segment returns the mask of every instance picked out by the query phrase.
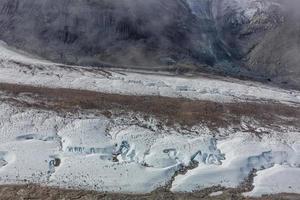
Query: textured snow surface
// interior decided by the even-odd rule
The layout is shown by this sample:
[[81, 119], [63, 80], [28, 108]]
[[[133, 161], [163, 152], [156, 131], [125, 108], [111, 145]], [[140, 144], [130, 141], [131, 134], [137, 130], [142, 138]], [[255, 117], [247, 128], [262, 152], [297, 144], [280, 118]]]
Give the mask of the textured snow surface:
[[[271, 133], [272, 137], [265, 135], [261, 140], [251, 134], [234, 132], [229, 137], [215, 138], [204, 128], [200, 134], [188, 134], [182, 135], [174, 130], [166, 131], [150, 129], [127, 123], [130, 119], [123, 118], [110, 120], [103, 116], [83, 115], [69, 115], [62, 117], [55, 112], [16, 107], [11, 104], [0, 103], [0, 184], [35, 183], [66, 188], [77, 188], [101, 191], [116, 192], [145, 193], [170, 183], [175, 172], [194, 163], [198, 164], [183, 174], [177, 175], [171, 185], [171, 191], [189, 192], [213, 186], [236, 187], [246, 178], [253, 169], [258, 169], [258, 175], [254, 181], [255, 189], [245, 195], [255, 196], [267, 193], [292, 192], [300, 192], [300, 183], [290, 177], [299, 175], [300, 159], [300, 134], [295, 132], [280, 133], [276, 132]], [[152, 120], [149, 124], [157, 122]]]
[[[184, 165], [188, 165], [191, 158], [200, 151], [211, 156], [211, 160], [206, 164], [218, 164], [218, 159], [222, 160], [221, 152], [217, 150], [215, 140], [209, 136], [201, 137], [191, 136], [184, 136], [178, 133], [170, 135], [163, 134], [133, 125], [113, 126], [105, 116], [84, 118], [61, 118], [56, 113], [29, 109], [17, 109], [10, 105], [2, 103], [0, 113], [0, 158], [1, 162], [0, 183], [18, 183], [26, 181], [64, 187], [69, 187], [91, 189], [100, 191], [123, 192], [150, 192], [158, 187], [166, 185], [171, 179], [175, 172]], [[108, 132], [109, 125], [113, 127]], [[198, 160], [202, 156], [198, 155]]]
[[[298, 170], [300, 165], [299, 149], [293, 148], [298, 145], [300, 141], [299, 134], [290, 133], [282, 137], [289, 137], [288, 135], [295, 137], [296, 142], [294, 142], [287, 144], [283, 144], [279, 141], [273, 138], [263, 138], [261, 142], [249, 136], [242, 135], [234, 135], [231, 139], [229, 138], [218, 143], [218, 148], [224, 153], [226, 158], [220, 166], [212, 166], [200, 165], [186, 174], [177, 176], [173, 184], [172, 191], [191, 191], [219, 185], [226, 187], [237, 187], [239, 183], [246, 179], [251, 171], [254, 169], [261, 170], [271, 168], [276, 164], [288, 166], [286, 170], [293, 169]], [[272, 189], [273, 185], [268, 185], [273, 192], [277, 193], [282, 191], [284, 192], [283, 188], [278, 187], [277, 189]], [[284, 176], [280, 176], [277, 180], [279, 183], [283, 181], [290, 182]], [[262, 175], [265, 171], [261, 171]]]
[[196, 77], [175, 77], [167, 74], [163, 75], [141, 73], [110, 71], [92, 70], [92, 68], [62, 66], [58, 64], [49, 63], [29, 57], [10, 49], [4, 44], [0, 42], [0, 82], [56, 88], [67, 88], [88, 90], [109, 93], [131, 95], [153, 95], [169, 97], [182, 97], [191, 99], [206, 100], [221, 102], [244, 101], [270, 100], [285, 103], [300, 103], [300, 91], [290, 91], [264, 85], [247, 81], [241, 81], [234, 79], [223, 79], [219, 78], [215, 79], [200, 76]]
[[299, 193], [300, 189], [299, 179], [300, 175], [300, 168], [292, 168], [288, 165], [274, 165], [276, 166], [270, 168], [263, 171], [258, 172], [257, 177], [254, 178], [254, 190], [250, 192], [243, 194], [246, 196], [260, 196], [264, 194], [269, 194], [278, 193], [278, 191], [282, 192], [283, 193]]
[[[268, 130], [269, 134], [263, 134], [261, 138], [253, 136], [251, 132], [240, 132], [231, 128], [221, 130], [220, 136], [212, 137], [211, 131], [206, 127], [200, 128], [197, 134], [185, 130], [181, 132], [177, 129], [159, 129], [155, 119], [145, 122], [150, 126], [142, 126], [130, 123], [132, 116], [124, 116], [117, 118], [109, 119], [104, 116], [89, 114], [67, 114], [62, 116], [55, 112], [35, 109], [18, 107], [11, 103], [0, 102], [0, 184], [35, 183], [66, 188], [77, 188], [101, 191], [143, 193], [150, 192], [159, 187], [168, 185], [175, 192], [189, 192], [214, 186], [237, 187], [243, 182], [254, 169], [258, 170], [258, 174], [254, 179], [254, 190], [243, 195], [257, 196], [267, 193], [291, 192], [300, 193], [300, 183], [291, 177], [299, 177], [300, 157], [300, 132], [279, 132]], [[106, 93], [111, 93], [131, 95], [157, 95], [169, 97], [176, 97], [223, 102], [228, 101], [255, 101], [264, 100], [269, 102], [276, 101], [288, 104], [300, 104], [300, 93], [276, 88], [256, 83], [229, 79], [213, 79], [206, 77], [174, 77], [169, 74], [155, 75], [146, 72], [142, 73], [96, 70], [88, 68], [69, 66], [63, 66], [34, 58], [21, 52], [8, 48], [4, 43], [0, 43], [0, 82], [57, 88], [67, 88], [91, 90]], [[251, 126], [251, 121], [244, 120], [242, 124], [246, 127]], [[186, 171], [175, 176], [178, 171]], [[5, 94], [0, 92], [1, 98]], [[257, 127], [258, 131], [264, 127]]]

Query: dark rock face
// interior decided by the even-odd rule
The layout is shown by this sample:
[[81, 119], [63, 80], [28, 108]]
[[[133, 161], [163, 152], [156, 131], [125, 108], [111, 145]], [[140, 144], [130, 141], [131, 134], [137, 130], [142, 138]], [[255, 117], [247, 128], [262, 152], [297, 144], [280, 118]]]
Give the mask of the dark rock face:
[[216, 37], [216, 29], [213, 25], [213, 20], [208, 18], [202, 19], [196, 18], [190, 11], [189, 7], [185, 1], [179, 0], [94, 0], [71, 1], [67, 0], [1, 0], [0, 5], [0, 38], [8, 43], [53, 60], [81, 64], [96, 64], [100, 61], [116, 64], [150, 66], [167, 63], [164, 60], [170, 60], [175, 63], [181, 61], [213, 65], [227, 56], [222, 54], [223, 50]]
[[[268, 35], [283, 25], [285, 21], [286, 14], [281, 0], [255, 0], [220, 0], [214, 2], [214, 17], [219, 34], [226, 45], [227, 49], [234, 60], [238, 60], [239, 68], [245, 69], [248, 76], [260, 77], [261, 79], [268, 80], [272, 80], [274, 76], [273, 70], [268, 67], [263, 66], [263, 61], [254, 64], [253, 59], [253, 52], [258, 51], [259, 45], [263, 43]], [[266, 52], [262, 49], [259, 53], [270, 54], [270, 51]], [[273, 44], [278, 42], [276, 41], [272, 41]]]
[[282, 0], [82, 0], [78, 1], [68, 0], [0, 0], [0, 38], [9, 44], [54, 61], [78, 64], [99, 66], [105, 64], [113, 66], [119, 66], [152, 69], [160, 68], [201, 69], [216, 71], [231, 75], [240, 75], [268, 80], [300, 88], [300, 59], [298, 55], [300, 50], [299, 35], [299, 17], [290, 11], [298, 7], [298, 3], [292, 4]]

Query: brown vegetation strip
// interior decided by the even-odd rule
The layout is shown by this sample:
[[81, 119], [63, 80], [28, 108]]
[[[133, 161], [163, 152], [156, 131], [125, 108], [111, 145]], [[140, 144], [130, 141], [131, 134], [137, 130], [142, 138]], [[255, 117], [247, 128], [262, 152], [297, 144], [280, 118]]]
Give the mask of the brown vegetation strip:
[[10, 185], [8, 186], [0, 186], [0, 200], [16, 200], [20, 199], [51, 200], [116, 200], [179, 200], [298, 200], [300, 196], [295, 194], [280, 194], [271, 196], [267, 196], [260, 198], [244, 198], [241, 194], [232, 192], [225, 191], [222, 195], [213, 197], [209, 197], [210, 191], [205, 192], [183, 193], [172, 193], [164, 189], [155, 191], [151, 193], [147, 194], [124, 194], [102, 193], [93, 191], [75, 190], [68, 190], [56, 188], [48, 187], [42, 187], [35, 185]]
[[[240, 118], [244, 116], [250, 117], [263, 123], [268, 124], [288, 124], [295, 125], [300, 124], [300, 111], [299, 107], [294, 107], [283, 104], [271, 102], [246, 102], [220, 103], [208, 101], [191, 100], [182, 98], [173, 98], [153, 96], [134, 96], [111, 94], [82, 90], [55, 88], [46, 88], [12, 84], [0, 83], [0, 90], [14, 95], [18, 95], [22, 93], [29, 93], [35, 96], [39, 103], [33, 106], [42, 106], [46, 108], [58, 110], [92, 109], [97, 109], [102, 111], [106, 111], [116, 109], [126, 112], [130, 111], [139, 112], [155, 116], [170, 123], [177, 122], [183, 125], [193, 125], [201, 122], [206, 124], [211, 127], [218, 127], [230, 124], [240, 123]], [[277, 116], [289, 117], [289, 119], [283, 120]]]

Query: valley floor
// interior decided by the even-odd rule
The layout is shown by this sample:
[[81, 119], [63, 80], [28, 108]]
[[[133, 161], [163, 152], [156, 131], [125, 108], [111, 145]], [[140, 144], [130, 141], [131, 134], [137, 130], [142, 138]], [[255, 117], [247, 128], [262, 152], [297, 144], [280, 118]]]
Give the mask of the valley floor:
[[[0, 185], [1, 197], [13, 198], [12, 195], [25, 198], [45, 199], [43, 195], [53, 199], [61, 198], [122, 199], [197, 199], [242, 199], [282, 193], [295, 194], [300, 193], [300, 184], [296, 177], [300, 177], [300, 92], [281, 89], [257, 83], [217, 77], [175, 77], [170, 74], [157, 75], [137, 72], [103, 70], [84, 67], [64, 66], [39, 60], [14, 51], [1, 43], [0, 60]], [[274, 199], [283, 197], [294, 199], [300, 196], [287, 194], [268, 197]]]

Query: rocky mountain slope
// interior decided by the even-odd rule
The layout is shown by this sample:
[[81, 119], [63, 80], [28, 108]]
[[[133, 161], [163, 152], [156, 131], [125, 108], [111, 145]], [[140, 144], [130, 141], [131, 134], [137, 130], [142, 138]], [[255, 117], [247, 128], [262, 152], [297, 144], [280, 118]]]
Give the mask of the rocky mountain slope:
[[[257, 82], [204, 73], [180, 75], [164, 71], [155, 72], [142, 69], [97, 68], [92, 66], [77, 66], [48, 61], [15, 48], [0, 41], [0, 199], [106, 199], [252, 199], [299, 199], [300, 185], [296, 177], [300, 177], [300, 91], [280, 88]], [[207, 25], [208, 29], [198, 29], [193, 26], [177, 38], [178, 40], [186, 34], [186, 41], [166, 44], [175, 49], [169, 51], [161, 47], [158, 51], [148, 50], [159, 57], [163, 55], [167, 56], [165, 65], [190, 66], [210, 65], [214, 69], [229, 71], [231, 65], [239, 64], [237, 68], [253, 69], [242, 64], [248, 61], [244, 58], [256, 51], [258, 56], [260, 43], [250, 51], [246, 51], [250, 46], [251, 37], [266, 38], [272, 30], [276, 36], [276, 30], [284, 22], [272, 23], [268, 29], [253, 28], [251, 23], [260, 4], [255, 4], [252, 11], [247, 3], [244, 8], [231, 1], [229, 9], [220, 1], [221, 7], [217, 9], [211, 1], [178, 1], [178, 6], [184, 6], [187, 14], [198, 24]], [[40, 24], [24, 30], [27, 24], [15, 26], [24, 19], [16, 18], [19, 8], [27, 10], [23, 17], [40, 13], [36, 9], [42, 5], [40, 0], [31, 5], [14, 1], [17, 12], [12, 12], [12, 7], [6, 7], [4, 12], [18, 20], [10, 24], [20, 31], [11, 30], [11, 34], [6, 33], [6, 38], [11, 38], [10, 44], [22, 44], [24, 49], [44, 43], [45, 47], [44, 51], [56, 53], [61, 51], [63, 55], [72, 55], [77, 59], [95, 58], [95, 66], [103, 60], [90, 56], [80, 48], [84, 39], [73, 35], [69, 28], [62, 34], [64, 41], [55, 40], [55, 34], [45, 40], [38, 37], [38, 32], [33, 32], [31, 37], [28, 30], [40, 29]], [[180, 51], [180, 44], [182, 48], [194, 45], [210, 49], [210, 54], [215, 56], [211, 60], [203, 54], [197, 58]], [[117, 39], [111, 44], [125, 47], [123, 51], [134, 56], [128, 47], [133, 44], [142, 45], [141, 40], [131, 38], [135, 34], [123, 32], [125, 39]], [[242, 29], [237, 29], [235, 33], [227, 33], [227, 20], [242, 19], [246, 21], [232, 22]], [[243, 30], [256, 30], [248, 36], [235, 38]], [[144, 59], [144, 68], [164, 65], [155, 63], [155, 56], [147, 58], [154, 64], [149, 67]], [[197, 31], [203, 31], [198, 44], [192, 42], [197, 36]], [[284, 13], [284, 7], [274, 4], [280, 13]], [[83, 6], [85, 0], [69, 2]], [[170, 35], [158, 35], [163, 40], [168, 41]], [[237, 12], [234, 17], [228, 15], [232, 8]], [[140, 65], [129, 65], [132, 60], [126, 60], [127, 67]], [[174, 10], [163, 8], [170, 13], [177, 14]], [[228, 45], [234, 40], [237, 47]], [[90, 12], [80, 14], [77, 9], [76, 15], [85, 15]], [[172, 29], [172, 34], [177, 34], [177, 29]], [[178, 55], [177, 61], [170, 54]], [[148, 8], [154, 5], [154, 1], [149, 3]], [[159, 28], [164, 30], [167, 23]], [[119, 61], [112, 62], [116, 67]], [[32, 18], [31, 22], [41, 20]], [[51, 25], [50, 31], [58, 21]], [[111, 32], [111, 37], [118, 35]], [[264, 10], [269, 7], [263, 4]], [[70, 48], [63, 52], [66, 47]]]
[[220, 28], [220, 32], [225, 42], [229, 47], [232, 54], [236, 59], [241, 61], [242, 65], [251, 71], [264, 75], [270, 81], [299, 88], [300, 83], [299, 78], [300, 71], [298, 54], [300, 49], [299, 36], [299, 14], [297, 14], [300, 7], [300, 3], [295, 0], [288, 1], [276, 0], [262, 1], [264, 0], [224, 0], [219, 3], [215, 3], [219, 6], [215, 15]]
[[113, 66], [135, 68], [181, 70], [181, 71], [192, 70], [216, 71], [225, 74], [243, 76], [266, 80], [299, 88], [300, 79], [299, 54], [299, 26], [297, 12], [297, 1], [271, 0], [124, 0], [86, 0], [80, 1], [58, 0], [2, 0], [0, 4], [0, 39], [12, 45], [51, 60], [67, 63], [100, 66]]

